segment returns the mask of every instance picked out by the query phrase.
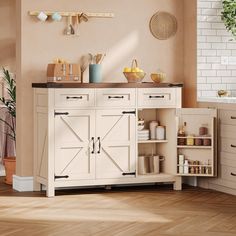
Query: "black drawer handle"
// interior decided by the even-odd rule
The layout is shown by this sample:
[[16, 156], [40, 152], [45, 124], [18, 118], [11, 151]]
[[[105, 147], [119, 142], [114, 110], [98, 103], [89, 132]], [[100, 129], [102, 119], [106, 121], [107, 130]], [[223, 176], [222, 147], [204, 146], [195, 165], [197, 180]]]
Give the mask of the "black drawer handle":
[[56, 116], [63, 115], [69, 115], [69, 112], [54, 112], [55, 117]]
[[108, 99], [124, 99], [124, 96], [108, 96]]
[[67, 175], [64, 176], [55, 176], [55, 179], [64, 179], [65, 178], [66, 179], [70, 177]]
[[67, 96], [66, 98], [67, 100], [72, 99], [83, 99], [83, 96]]
[[231, 171], [231, 175], [235, 177], [236, 177], [236, 174], [232, 172]]
[[236, 117], [235, 116], [231, 116], [231, 119], [234, 120], [236, 119]]
[[166, 97], [163, 95], [155, 96], [151, 96], [150, 94], [149, 98], [151, 99], [156, 98], [162, 98], [162, 99]]
[[125, 115], [126, 114], [134, 114], [135, 116], [136, 112], [134, 111], [124, 111], [121, 113]]
[[123, 176], [126, 176], [133, 175], [131, 176], [136, 175], [136, 172], [130, 172], [128, 173], [122, 173]]
[[91, 153], [94, 154], [95, 152], [95, 139], [96, 138], [92, 137], [93, 145], [93, 149]]
[[98, 137], [99, 145], [99, 149], [97, 153], [100, 154], [101, 152], [101, 139], [102, 138]]
[[233, 148], [236, 148], [236, 145], [231, 144], [232, 149]]

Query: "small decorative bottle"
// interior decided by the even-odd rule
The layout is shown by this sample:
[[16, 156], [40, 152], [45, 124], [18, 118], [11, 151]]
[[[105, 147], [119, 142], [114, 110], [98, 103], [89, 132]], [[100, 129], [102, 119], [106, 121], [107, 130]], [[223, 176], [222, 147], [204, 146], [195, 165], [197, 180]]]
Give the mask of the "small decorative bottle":
[[184, 165], [184, 174], [188, 174], [189, 172], [189, 167], [188, 160], [185, 160]]

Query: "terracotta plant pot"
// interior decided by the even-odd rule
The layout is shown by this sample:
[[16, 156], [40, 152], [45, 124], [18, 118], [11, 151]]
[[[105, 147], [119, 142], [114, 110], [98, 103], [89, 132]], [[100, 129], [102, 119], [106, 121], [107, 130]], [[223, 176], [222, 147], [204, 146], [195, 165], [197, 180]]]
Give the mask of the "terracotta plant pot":
[[13, 181], [13, 175], [15, 174], [16, 168], [16, 158], [14, 157], [5, 157], [3, 161], [5, 168], [6, 174], [5, 183], [11, 185], [12, 185]]

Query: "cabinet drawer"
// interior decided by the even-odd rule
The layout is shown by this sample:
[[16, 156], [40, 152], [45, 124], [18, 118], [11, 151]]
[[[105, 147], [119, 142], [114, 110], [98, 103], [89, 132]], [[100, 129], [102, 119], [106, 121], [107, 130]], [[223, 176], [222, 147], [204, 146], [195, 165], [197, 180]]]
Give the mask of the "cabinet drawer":
[[135, 100], [135, 89], [118, 89], [110, 88], [108, 89], [96, 89], [96, 105], [99, 107], [128, 107], [132, 106], [134, 107], [136, 103]]
[[232, 153], [236, 153], [236, 139], [228, 138], [221, 138], [221, 151], [226, 152]]
[[154, 108], [160, 107], [162, 108], [166, 107], [167, 108], [171, 108], [176, 106], [176, 91], [175, 89], [165, 88], [150, 88], [148, 89], [138, 89], [138, 107], [143, 108], [141, 107]]
[[90, 107], [95, 105], [94, 89], [55, 89], [55, 107], [65, 107], [63, 108], [72, 107], [79, 107], [77, 108], [84, 107]]
[[220, 121], [222, 124], [235, 125], [236, 125], [236, 111], [232, 110], [220, 110]]
[[236, 155], [232, 153], [222, 152], [220, 154], [220, 164], [222, 165], [231, 166], [236, 168]]
[[229, 138], [236, 139], [236, 126], [232, 125], [228, 125], [222, 124], [220, 126], [220, 136], [225, 138]]
[[228, 180], [234, 182], [235, 182], [235, 189], [236, 187], [236, 167], [234, 167], [222, 165], [221, 168], [221, 175], [222, 179]]

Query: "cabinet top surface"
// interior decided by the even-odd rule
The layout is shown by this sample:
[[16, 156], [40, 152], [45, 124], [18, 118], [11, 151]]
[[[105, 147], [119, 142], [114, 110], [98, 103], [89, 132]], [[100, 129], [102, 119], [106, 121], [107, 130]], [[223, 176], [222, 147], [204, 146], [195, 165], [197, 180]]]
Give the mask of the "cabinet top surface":
[[181, 83], [154, 83], [150, 82], [140, 83], [54, 83], [51, 82], [47, 83], [32, 83], [32, 87], [35, 88], [166, 88], [183, 87], [183, 84]]

